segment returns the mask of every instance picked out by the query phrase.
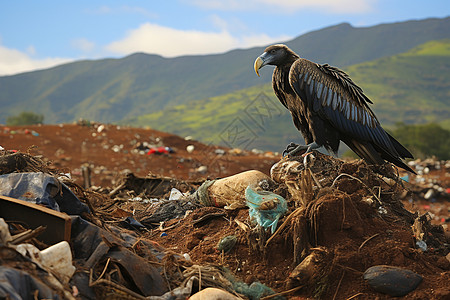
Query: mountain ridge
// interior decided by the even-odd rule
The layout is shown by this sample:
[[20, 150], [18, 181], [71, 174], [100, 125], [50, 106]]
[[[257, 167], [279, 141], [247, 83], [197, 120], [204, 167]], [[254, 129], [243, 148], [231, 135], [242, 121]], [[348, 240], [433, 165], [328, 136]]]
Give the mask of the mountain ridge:
[[[392, 126], [398, 122], [405, 122], [411, 124], [434, 122], [439, 123], [446, 128], [450, 128], [450, 39], [430, 41], [407, 52], [350, 66], [344, 69], [374, 103], [371, 107], [375, 112], [384, 128]], [[299, 132], [295, 129], [288, 111], [281, 105], [275, 96], [270, 83], [264, 84], [213, 97], [195, 100], [160, 111], [124, 121], [124, 123], [142, 126], [148, 126], [180, 135], [193, 135], [202, 141], [229, 146], [243, 147], [237, 141], [231, 142], [227, 135], [227, 129], [232, 128], [239, 132], [245, 132], [243, 140], [253, 139], [249, 146], [266, 150], [279, 151], [280, 146], [292, 141], [299, 143], [303, 140]]]
[[[155, 54], [135, 53], [119, 59], [111, 58], [78, 61], [44, 70], [0, 77], [0, 123], [4, 123], [7, 117], [28, 110], [44, 115], [47, 123], [71, 122], [83, 118], [103, 122], [116, 122], [161, 110], [193, 100], [211, 97], [269, 82], [271, 78], [271, 68], [261, 71], [262, 78], [255, 77], [252, 66], [254, 59], [263, 51], [264, 47], [254, 47], [247, 49], [235, 49], [222, 54], [183, 56], [168, 59]], [[319, 63], [328, 63], [342, 68], [349, 65], [403, 52], [426, 41], [441, 38], [450, 38], [450, 17], [384, 24], [367, 27], [354, 27], [347, 23], [343, 23], [310, 32], [285, 43], [302, 56]]]

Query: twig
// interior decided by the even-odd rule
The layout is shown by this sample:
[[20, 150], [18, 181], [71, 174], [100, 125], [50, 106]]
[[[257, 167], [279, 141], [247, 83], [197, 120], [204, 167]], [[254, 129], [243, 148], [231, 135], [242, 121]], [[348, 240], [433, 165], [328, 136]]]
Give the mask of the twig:
[[44, 231], [45, 231], [47, 227], [45, 226], [40, 226], [33, 230], [28, 230], [12, 237], [12, 239], [10, 243], [16, 245], [14, 244], [19, 244], [40, 234]]
[[100, 279], [93, 283], [92, 285], [97, 285], [102, 284], [109, 285], [109, 286], [128, 294], [129, 295], [138, 299], [146, 300], [147, 298], [131, 290], [130, 290], [123, 286], [111, 281], [103, 279]]
[[335, 292], [333, 298], [333, 300], [335, 300], [336, 297], [342, 281], [345, 274], [345, 269], [342, 273], [341, 277], [339, 281]]
[[102, 278], [104, 274], [105, 274], [111, 259], [112, 258], [108, 258], [108, 259], [102, 272], [98, 278], [97, 279], [97, 280], [101, 279], [101, 276]]
[[176, 227], [181, 221], [180, 219], [178, 222], [165, 228], [164, 227], [163, 229], [164, 221], [160, 222], [160, 225], [158, 229], [163, 232]]
[[244, 223], [238, 220], [239, 219], [234, 219], [234, 220], [236, 223], [242, 230], [247, 231], [249, 230], [249, 227]]
[[377, 233], [372, 236], [368, 238], [360, 245], [358, 249], [358, 253], [359, 253], [361, 249], [367, 242], [376, 237], [381, 234], [379, 233]]
[[273, 238], [278, 234], [287, 226], [287, 222], [289, 221], [305, 209], [302, 207], [300, 207], [295, 210], [287, 217], [283, 223], [267, 241], [266, 240], [265, 247], [266, 247]]
[[169, 280], [167, 276], [166, 269], [166, 261], [164, 261], [163, 270], [164, 276], [166, 280], [170, 291], [172, 291], [172, 288], [171, 288]]
[[346, 300], [350, 300], [360, 295], [363, 295], [365, 293], [360, 293], [362, 292], [358, 293], [346, 299]]
[[322, 189], [323, 188], [319, 181], [318, 181], [312, 172], [310, 172], [310, 174], [312, 178], [316, 184], [319, 189]]
[[111, 197], [115, 195], [119, 190], [125, 187], [126, 187], [126, 183], [125, 182], [121, 184], [112, 190], [108, 195]]
[[331, 186], [331, 188], [333, 188], [336, 182], [340, 177], [345, 176], [346, 176], [352, 179], [356, 180], [362, 184], [376, 199], [379, 203], [381, 205], [382, 203], [379, 197], [363, 182], [359, 179], [351, 175], [345, 173], [341, 173], [335, 178]]
[[346, 266], [336, 263], [336, 266], [341, 267], [341, 268], [349, 270], [359, 274], [363, 274], [364, 273], [360, 271], [350, 267]]
[[[345, 219], [346, 218], [345, 211], [345, 197], [342, 202], [343, 208], [342, 216], [343, 215], [341, 226], [341, 230], [343, 230]], [[351, 197], [350, 200], [351, 202]]]
[[133, 249], [134, 250], [137, 245], [141, 242], [142, 238], [143, 237], [138, 237], [136, 241], [131, 247], [131, 249]]

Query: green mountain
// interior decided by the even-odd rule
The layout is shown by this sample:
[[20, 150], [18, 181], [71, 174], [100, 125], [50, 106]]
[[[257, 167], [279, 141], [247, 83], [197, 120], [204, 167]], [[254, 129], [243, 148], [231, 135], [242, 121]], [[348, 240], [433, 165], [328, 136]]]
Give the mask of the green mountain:
[[[214, 97], [193, 101], [154, 113], [137, 117], [127, 121], [135, 125], [149, 126], [181, 135], [191, 135], [203, 141], [222, 144], [232, 147], [270, 149], [278, 152], [290, 141], [298, 142], [303, 140], [299, 132], [295, 129], [288, 111], [283, 107], [275, 97], [270, 83]], [[414, 123], [437, 122], [450, 129], [450, 39], [430, 41], [404, 53], [350, 66], [345, 69], [353, 80], [360, 86], [374, 103], [373, 108], [384, 127], [388, 127], [399, 121]]]
[[[167, 59], [159, 56], [139, 53], [119, 59], [107, 59], [92, 61], [80, 61], [44, 70], [9, 76], [0, 77], [0, 123], [4, 123], [7, 117], [28, 110], [44, 115], [46, 123], [70, 122], [82, 118], [104, 122], [115, 122], [136, 117], [186, 103], [192, 100], [216, 96], [270, 81], [270, 69], [262, 70], [262, 78], [258, 78], [253, 71], [253, 61], [262, 51], [264, 46], [244, 50], [240, 49], [217, 55], [187, 56]], [[308, 33], [286, 43], [304, 57], [318, 62], [331, 64], [342, 67], [404, 52], [418, 45], [431, 40], [450, 38], [450, 17], [440, 19], [430, 19], [381, 25], [362, 28], [355, 28], [345, 23]]]

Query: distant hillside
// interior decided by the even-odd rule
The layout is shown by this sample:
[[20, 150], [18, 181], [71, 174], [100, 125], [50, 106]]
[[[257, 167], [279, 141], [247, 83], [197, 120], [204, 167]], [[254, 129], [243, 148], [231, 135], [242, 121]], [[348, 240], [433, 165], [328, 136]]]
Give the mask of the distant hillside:
[[[167, 59], [159, 56], [139, 53], [119, 59], [107, 59], [92, 61], [80, 61], [45, 70], [10, 76], [0, 77], [0, 123], [4, 123], [7, 117], [28, 110], [44, 115], [46, 123], [68, 122], [81, 118], [105, 122], [113, 122], [157, 111], [193, 100], [216, 96], [270, 81], [271, 68], [263, 69], [261, 78], [256, 77], [252, 67], [254, 59], [263, 51], [264, 47], [242, 50], [234, 50], [221, 55], [187, 56]], [[345, 23], [308, 33], [286, 43], [304, 57], [322, 63], [326, 62], [341, 67], [407, 51], [418, 45], [431, 40], [450, 38], [450, 17], [442, 19], [432, 19], [380, 25], [362, 28], [355, 28]]]
[[[205, 142], [210, 142], [239, 147], [268, 149], [279, 152], [290, 141], [303, 141], [302, 137], [295, 129], [288, 111], [276, 100], [270, 83], [260, 86], [256, 86], [220, 96], [194, 101], [127, 121], [135, 125], [149, 126], [181, 135], [191, 135]], [[450, 129], [450, 39], [436, 41], [432, 41], [417, 47], [408, 52], [344, 68], [354, 81], [363, 88], [365, 92], [374, 103], [373, 108], [384, 127], [392, 126], [395, 122], [422, 123], [434, 121]]]

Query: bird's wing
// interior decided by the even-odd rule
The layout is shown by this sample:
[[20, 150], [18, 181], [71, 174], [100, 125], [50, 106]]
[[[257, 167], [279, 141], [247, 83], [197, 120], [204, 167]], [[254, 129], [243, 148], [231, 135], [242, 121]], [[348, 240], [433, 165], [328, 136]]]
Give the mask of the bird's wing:
[[348, 136], [356, 139], [372, 142], [386, 150], [392, 153], [397, 153], [388, 135], [381, 126], [375, 115], [369, 107], [367, 103], [372, 103], [364, 94], [361, 88], [356, 85], [345, 72], [329, 65], [320, 65], [304, 59], [298, 59], [291, 67], [289, 80], [292, 87], [301, 99], [307, 103], [308, 108], [321, 117], [329, 122], [338, 130]]

